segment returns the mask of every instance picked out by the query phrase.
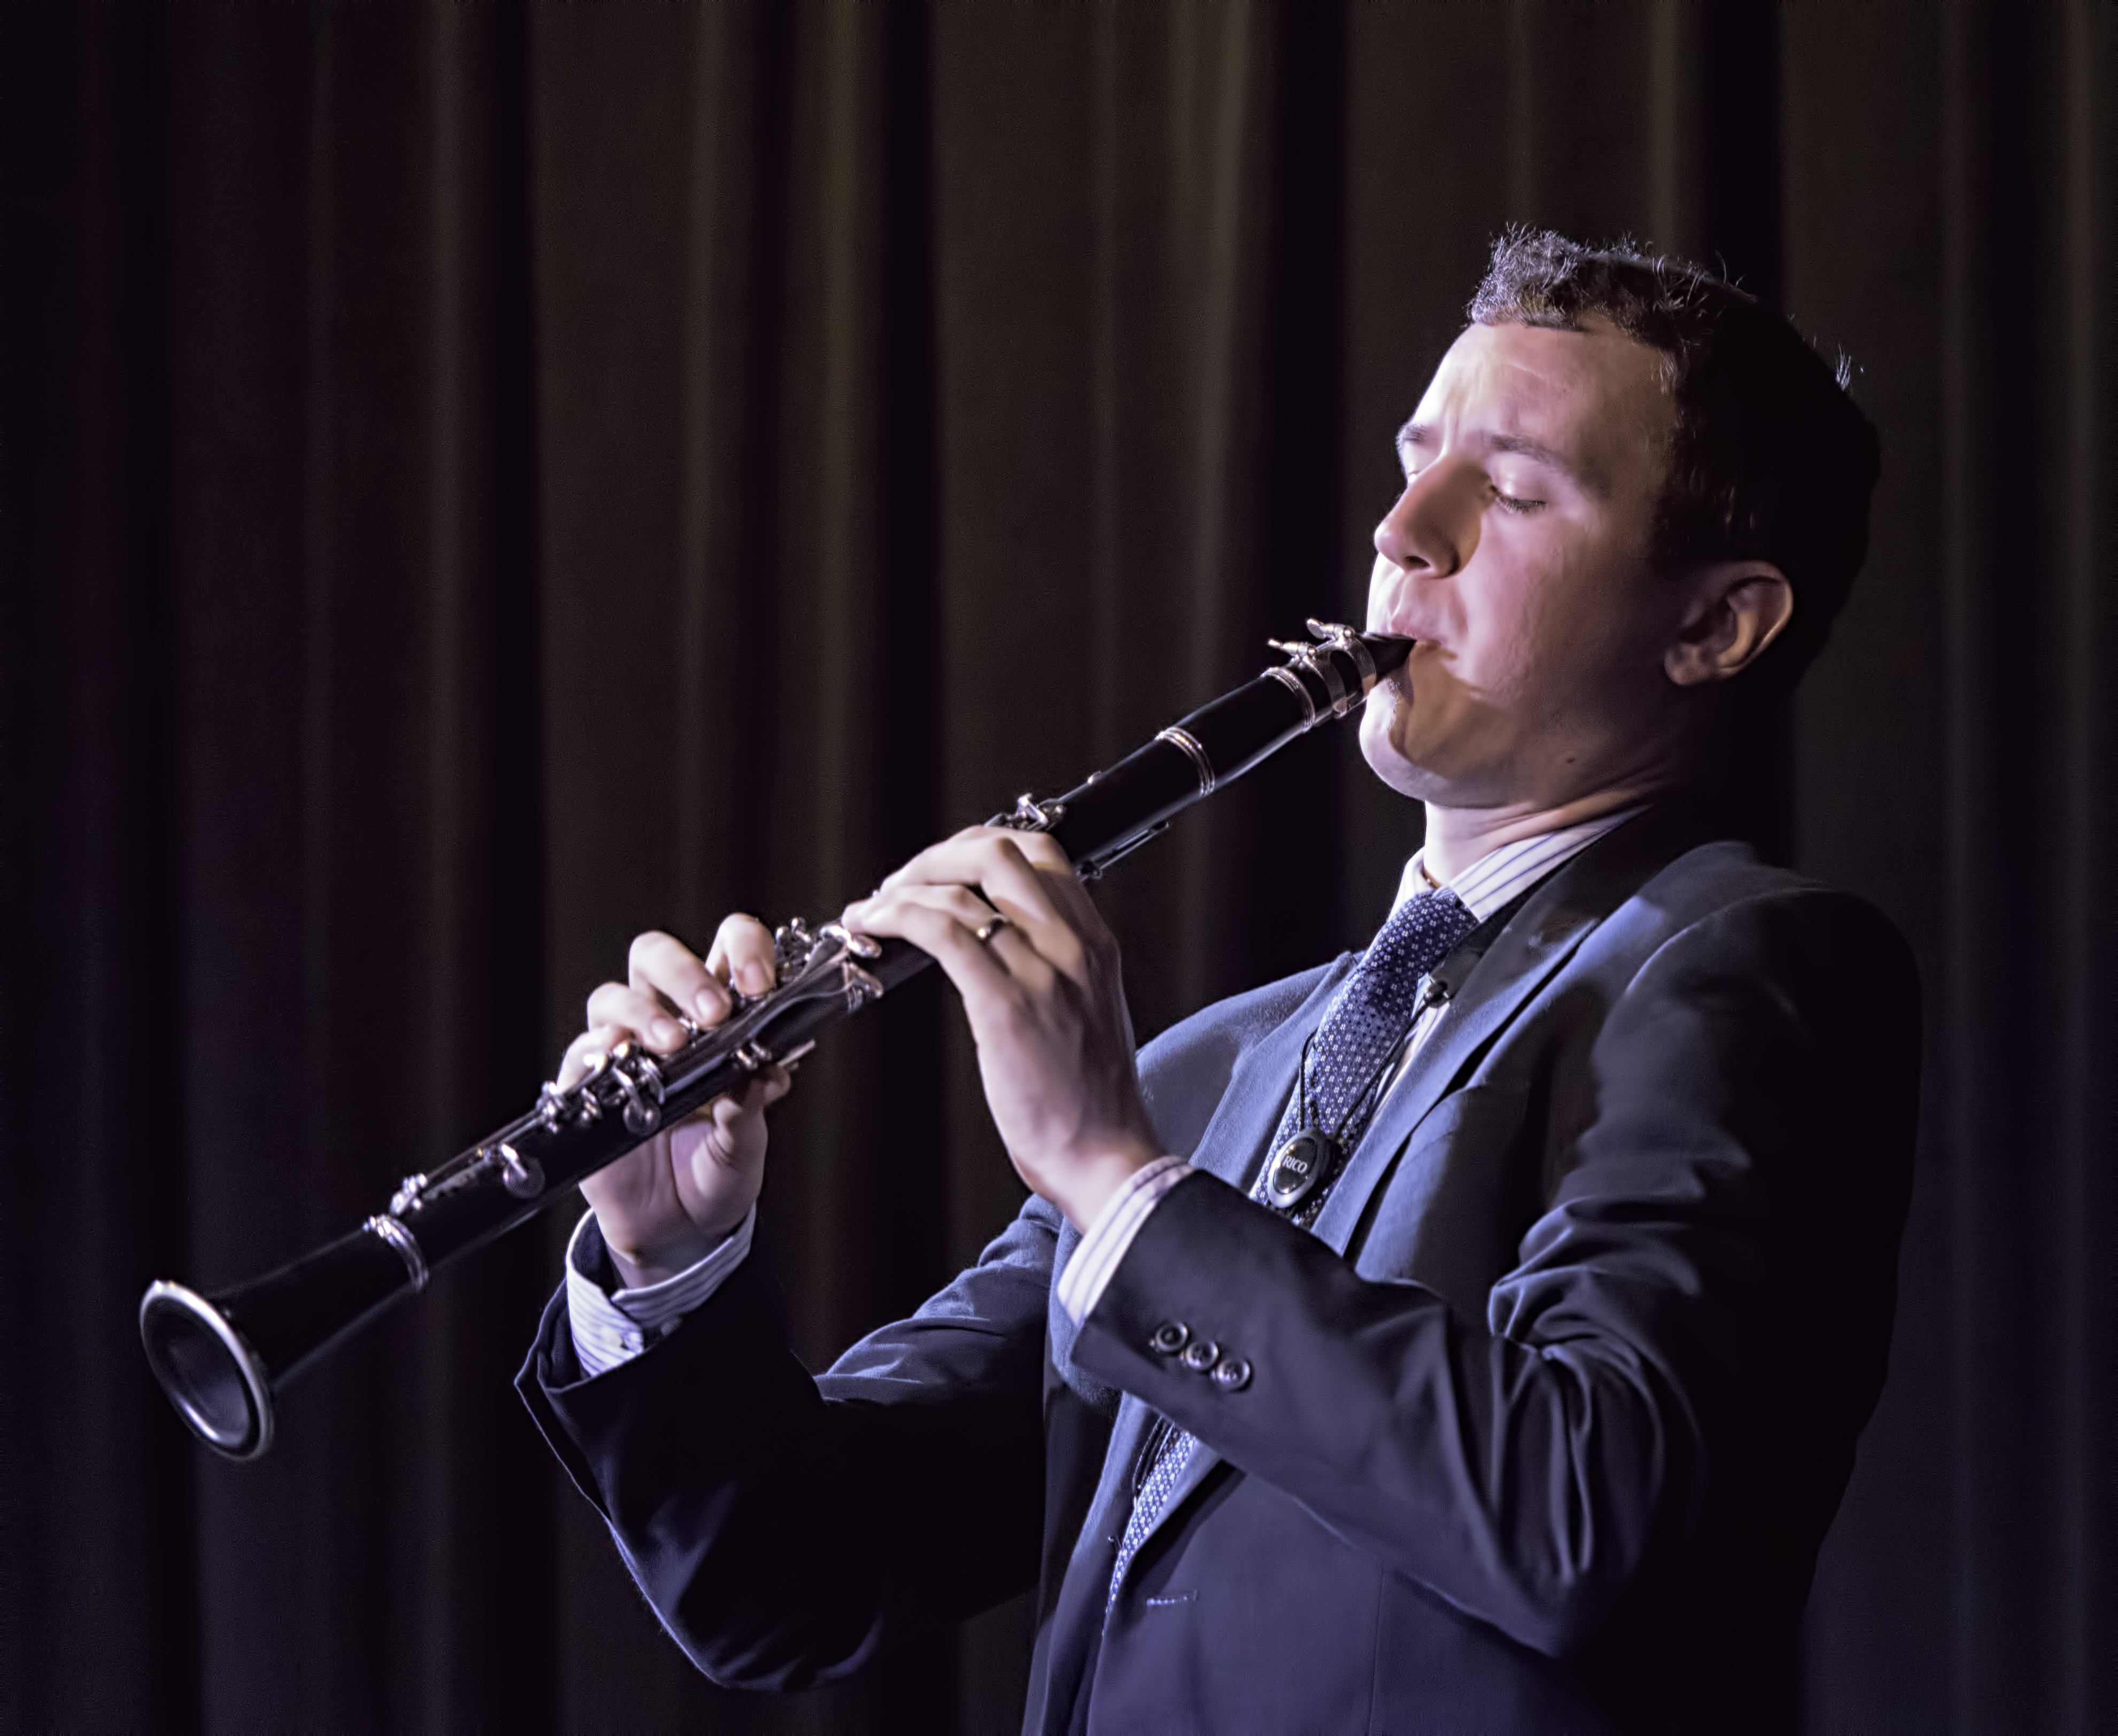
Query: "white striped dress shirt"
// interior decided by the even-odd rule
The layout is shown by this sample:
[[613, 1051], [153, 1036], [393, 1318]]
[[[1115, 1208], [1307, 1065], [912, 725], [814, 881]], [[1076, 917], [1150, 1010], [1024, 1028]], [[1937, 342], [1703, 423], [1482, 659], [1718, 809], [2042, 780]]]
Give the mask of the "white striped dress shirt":
[[594, 1213], [585, 1212], [570, 1240], [565, 1260], [569, 1320], [576, 1355], [585, 1376], [593, 1378], [633, 1358], [666, 1336], [690, 1313], [705, 1303], [747, 1254], [751, 1243], [756, 1214], [755, 1206], [728, 1237], [691, 1266], [659, 1284], [608, 1292], [582, 1267], [580, 1253], [584, 1234]]
[[[609, 1292], [581, 1268], [577, 1255], [590, 1212], [570, 1239], [566, 1263], [569, 1317], [576, 1355], [585, 1375], [593, 1378], [644, 1352], [708, 1300], [747, 1254], [756, 1219], [755, 1207], [740, 1226], [699, 1263], [658, 1286]], [[1058, 1300], [1077, 1324], [1091, 1310], [1160, 1198], [1193, 1170], [1181, 1157], [1168, 1156], [1150, 1163], [1127, 1180], [1088, 1228], [1057, 1286]], [[1445, 883], [1481, 922], [1640, 810], [1636, 806], [1499, 847]], [[1393, 1091], [1447, 1007], [1439, 1003], [1422, 1013], [1408, 1033], [1404, 1053], [1387, 1089]], [[1394, 907], [1436, 885], [1426, 871], [1423, 849], [1406, 863]]]

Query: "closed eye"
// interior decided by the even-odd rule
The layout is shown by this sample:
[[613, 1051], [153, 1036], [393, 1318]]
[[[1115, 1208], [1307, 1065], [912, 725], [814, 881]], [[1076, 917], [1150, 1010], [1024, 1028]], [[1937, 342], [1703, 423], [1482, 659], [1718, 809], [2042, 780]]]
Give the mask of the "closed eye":
[[1528, 514], [1542, 509], [1547, 503], [1542, 500], [1528, 499], [1512, 496], [1496, 490], [1495, 501], [1505, 510], [1515, 514]]

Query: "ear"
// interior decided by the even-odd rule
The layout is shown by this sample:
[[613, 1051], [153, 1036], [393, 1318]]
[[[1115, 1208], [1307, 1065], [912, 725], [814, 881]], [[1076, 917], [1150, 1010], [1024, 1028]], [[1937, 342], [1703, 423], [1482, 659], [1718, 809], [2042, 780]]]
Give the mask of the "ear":
[[1794, 611], [1794, 591], [1783, 573], [1771, 563], [1754, 561], [1714, 563], [1695, 570], [1690, 580], [1691, 594], [1676, 635], [1664, 652], [1664, 672], [1678, 686], [1690, 686], [1729, 679], [1752, 664], [1787, 626]]

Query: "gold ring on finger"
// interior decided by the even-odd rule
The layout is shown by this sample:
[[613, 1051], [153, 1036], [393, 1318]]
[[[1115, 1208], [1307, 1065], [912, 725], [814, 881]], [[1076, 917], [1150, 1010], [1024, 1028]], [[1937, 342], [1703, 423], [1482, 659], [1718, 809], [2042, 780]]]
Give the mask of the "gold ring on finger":
[[1005, 915], [997, 914], [973, 930], [974, 938], [982, 944], [989, 944], [994, 935], [1002, 929], [1010, 926], [1009, 920]]

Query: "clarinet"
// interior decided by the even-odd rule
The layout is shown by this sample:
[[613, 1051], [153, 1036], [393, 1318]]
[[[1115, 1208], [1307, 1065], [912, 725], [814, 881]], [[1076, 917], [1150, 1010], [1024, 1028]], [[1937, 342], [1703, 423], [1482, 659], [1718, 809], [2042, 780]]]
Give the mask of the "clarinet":
[[[271, 1272], [206, 1296], [172, 1281], [151, 1283], [140, 1304], [140, 1329], [150, 1368], [184, 1421], [206, 1443], [231, 1460], [255, 1460], [268, 1452], [275, 1436], [275, 1397], [289, 1382], [400, 1300], [424, 1290], [435, 1271], [477, 1250], [550, 1206], [573, 1184], [765, 1069], [799, 1060], [830, 1027], [885, 995], [932, 962], [908, 942], [860, 935], [833, 921], [812, 930], [798, 918], [776, 930], [777, 986], [755, 997], [733, 992], [729, 1017], [663, 1056], [620, 1042], [570, 1090], [547, 1083], [534, 1109], [432, 1170], [406, 1178], [383, 1210], [347, 1235]], [[1172, 818], [1326, 719], [1344, 717], [1406, 661], [1413, 640], [1309, 621], [1314, 643], [1270, 642], [1288, 659], [1160, 732], [1152, 741], [1060, 797], [1039, 802], [1026, 794], [991, 824], [1052, 836], [1084, 878], [1093, 878], [1166, 829]]]

